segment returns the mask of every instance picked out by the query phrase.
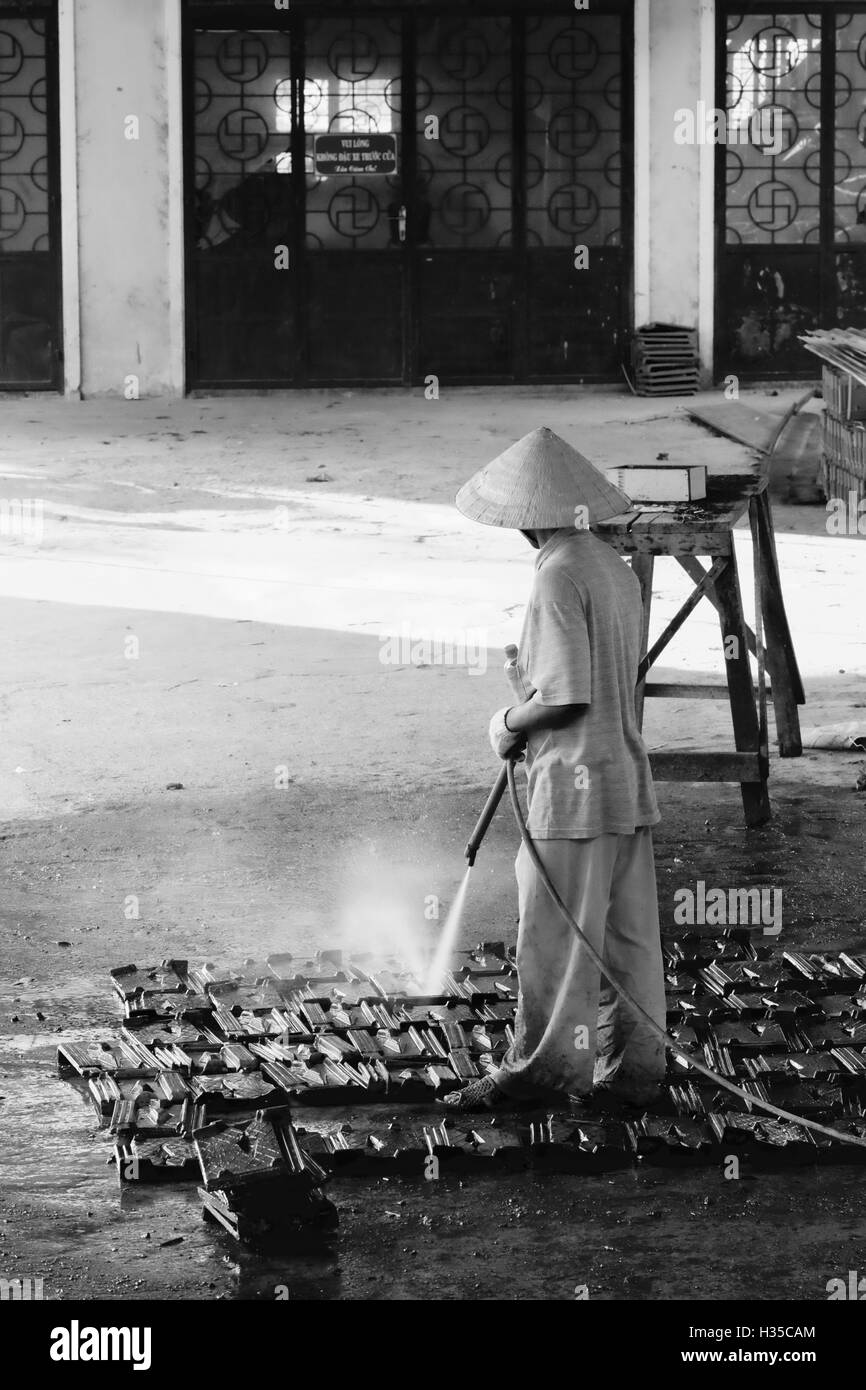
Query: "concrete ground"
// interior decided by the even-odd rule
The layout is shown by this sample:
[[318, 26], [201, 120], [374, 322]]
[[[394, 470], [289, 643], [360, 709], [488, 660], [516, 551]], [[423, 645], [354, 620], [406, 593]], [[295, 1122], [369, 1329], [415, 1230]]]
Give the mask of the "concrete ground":
[[[441, 921], [463, 872], [462, 848], [496, 772], [485, 738], [488, 715], [505, 702], [500, 649], [518, 636], [533, 560], [521, 537], [467, 524], [451, 506], [456, 488], [476, 467], [536, 424], [548, 423], [602, 467], [623, 460], [705, 461], [717, 472], [745, 472], [749, 453], [690, 424], [679, 401], [638, 400], [618, 391], [446, 391], [435, 403], [414, 392], [335, 392], [125, 403], [6, 400], [0, 519], [0, 792], [5, 812], [0, 841], [0, 1049], [1, 1277], [44, 1276], [46, 1297], [272, 1297], [278, 1284], [299, 1298], [569, 1299], [581, 1283], [598, 1299], [823, 1299], [828, 1278], [866, 1266], [866, 1229], [857, 1168], [755, 1177], [728, 1184], [714, 1171], [674, 1176], [652, 1169], [598, 1178], [513, 1178], [476, 1183], [340, 1185], [341, 1228], [321, 1249], [278, 1263], [240, 1252], [201, 1223], [193, 1187], [119, 1195], [89, 1105], [53, 1075], [57, 1041], [115, 1025], [107, 969], [176, 955], [225, 960], [338, 944], [416, 950], [430, 946], [437, 928], [424, 911], [438, 897]], [[785, 945], [863, 949], [864, 760], [853, 753], [813, 753], [773, 765], [773, 822], [747, 833], [736, 787], [661, 785], [657, 848], [661, 918], [671, 927], [675, 889], [696, 883], [782, 887]], [[866, 722], [866, 552], [862, 537], [828, 535], [824, 507], [787, 503], [784, 476], [775, 483], [779, 562], [808, 698], [803, 725]], [[518, 833], [503, 809], [473, 871], [463, 942], [516, 932], [511, 866]], [[732, 746], [726, 704], [650, 702], [645, 735], [650, 747]], [[666, 654], [659, 678], [722, 678], [716, 615], [703, 604]], [[658, 628], [686, 593], [673, 561], [658, 565]], [[409, 639], [440, 637], [462, 664], [439, 664]], [[751, 603], [749, 532], [737, 536], [746, 605]], [[38, 499], [22, 535], [12, 503]], [[754, 399], [777, 412], [799, 391]]]

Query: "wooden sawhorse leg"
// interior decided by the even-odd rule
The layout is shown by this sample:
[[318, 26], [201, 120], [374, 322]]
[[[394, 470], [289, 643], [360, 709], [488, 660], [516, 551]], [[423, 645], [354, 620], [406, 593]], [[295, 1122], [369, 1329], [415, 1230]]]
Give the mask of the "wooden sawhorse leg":
[[714, 583], [724, 651], [727, 682], [734, 729], [735, 745], [738, 752], [754, 753], [760, 766], [761, 781], [740, 783], [746, 823], [751, 827], [765, 823], [772, 816], [767, 786], [768, 768], [766, 750], [761, 748], [761, 734], [754, 693], [745, 620], [743, 612], [736, 558], [731, 537], [731, 554]]
[[[750, 500], [750, 519], [761, 579], [761, 609], [764, 631], [763, 655], [770, 678], [780, 757], [801, 757], [802, 747], [797, 706], [805, 703], [805, 697], [786, 614], [775, 547], [771, 513], [768, 494], [762, 491]], [[698, 582], [707, 574], [703, 566], [694, 556], [677, 556], [678, 562], [693, 581]], [[757, 639], [747, 624], [745, 629], [749, 650], [757, 657]], [[719, 605], [713, 588], [709, 588], [706, 594], [718, 609]]]
[[789, 758], [802, 756], [801, 733], [797, 706], [806, 701], [786, 614], [776, 553], [772, 517], [767, 489], [752, 497], [750, 504], [750, 522], [760, 578], [760, 603], [765, 631], [766, 663], [770, 675], [780, 756]]
[[[640, 582], [642, 599], [642, 653], [635, 690], [635, 706], [638, 724], [642, 728], [647, 675], [660, 654], [703, 597], [710, 598], [719, 613], [728, 691], [737, 755], [743, 755], [733, 776], [728, 770], [736, 759], [718, 754], [653, 755], [654, 775], [665, 780], [706, 780], [739, 781], [747, 826], [760, 826], [772, 817], [767, 785], [769, 770], [764, 717], [758, 718], [749, 655], [748, 630], [744, 617], [732, 534], [729, 554], [716, 557], [708, 571], [696, 563], [697, 582], [693, 591], [650, 650], [648, 650], [654, 557], [636, 552], [631, 555], [632, 567]], [[673, 686], [665, 689], [687, 691], [689, 686]]]

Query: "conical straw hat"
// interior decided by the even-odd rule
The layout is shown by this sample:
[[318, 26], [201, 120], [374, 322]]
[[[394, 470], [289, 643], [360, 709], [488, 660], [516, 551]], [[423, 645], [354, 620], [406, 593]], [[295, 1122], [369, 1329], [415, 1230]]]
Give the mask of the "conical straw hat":
[[460, 490], [456, 499], [457, 508], [467, 517], [483, 524], [527, 530], [575, 526], [578, 507], [585, 508], [578, 519], [578, 524], [591, 525], [630, 510], [633, 503], [584, 457], [546, 426], [530, 432], [477, 472]]

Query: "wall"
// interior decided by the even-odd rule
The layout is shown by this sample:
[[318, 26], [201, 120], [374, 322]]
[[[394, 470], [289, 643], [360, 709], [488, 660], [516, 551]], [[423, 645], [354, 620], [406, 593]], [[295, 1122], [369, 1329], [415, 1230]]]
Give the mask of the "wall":
[[75, 139], [68, 130], [63, 145], [65, 186], [71, 182], [70, 161], [74, 159], [78, 193], [77, 208], [64, 204], [66, 259], [76, 250], [80, 297], [80, 381], [73, 353], [67, 363], [67, 391], [88, 396], [132, 394], [137, 389], [142, 397], [182, 391], [182, 296], [179, 0], [64, 0], [66, 14], [61, 13], [61, 42], [74, 43], [74, 70], [62, 48], [60, 58], [65, 84], [74, 83]]

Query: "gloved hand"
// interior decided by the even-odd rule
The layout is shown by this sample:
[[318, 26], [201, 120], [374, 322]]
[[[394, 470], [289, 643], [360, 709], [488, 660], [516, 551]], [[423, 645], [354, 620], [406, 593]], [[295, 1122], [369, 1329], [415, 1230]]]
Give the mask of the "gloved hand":
[[520, 733], [515, 733], [507, 728], [505, 718], [508, 712], [508, 707], [499, 711], [492, 717], [489, 727], [489, 738], [492, 749], [496, 755], [504, 760], [512, 756], [524, 743], [524, 736]]

